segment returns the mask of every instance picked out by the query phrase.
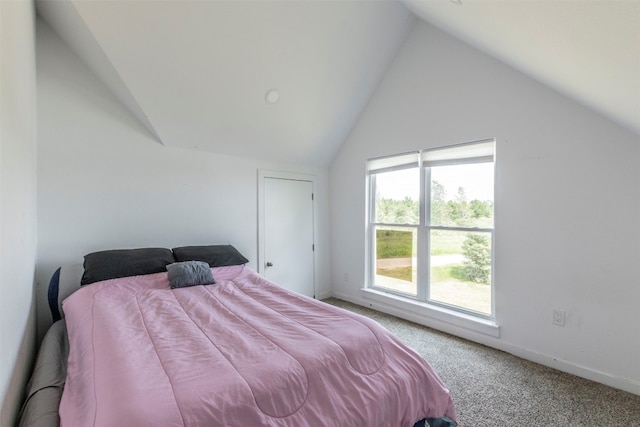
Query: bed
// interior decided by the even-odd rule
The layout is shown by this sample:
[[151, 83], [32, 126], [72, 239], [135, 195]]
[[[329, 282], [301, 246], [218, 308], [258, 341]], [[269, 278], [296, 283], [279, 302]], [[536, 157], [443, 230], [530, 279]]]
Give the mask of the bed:
[[373, 320], [293, 292], [274, 284], [245, 265], [249, 261], [230, 245], [102, 251], [85, 256], [84, 264], [59, 268], [52, 278], [48, 292], [54, 323], [43, 340], [27, 391], [20, 422], [21, 427], [126, 426], [381, 426], [456, 426], [455, 409], [449, 392], [428, 363]]

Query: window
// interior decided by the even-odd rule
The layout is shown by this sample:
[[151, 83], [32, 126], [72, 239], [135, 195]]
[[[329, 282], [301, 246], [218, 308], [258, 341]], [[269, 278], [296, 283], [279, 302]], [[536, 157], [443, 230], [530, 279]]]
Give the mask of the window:
[[367, 166], [369, 180], [368, 265], [368, 287], [487, 318], [493, 317], [493, 292], [492, 269], [493, 263], [494, 139], [436, 149], [419, 151], [369, 160]]

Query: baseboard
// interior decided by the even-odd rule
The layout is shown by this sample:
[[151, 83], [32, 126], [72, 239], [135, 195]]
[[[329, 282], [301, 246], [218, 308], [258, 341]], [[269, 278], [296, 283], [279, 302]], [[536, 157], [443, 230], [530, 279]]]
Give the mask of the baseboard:
[[326, 299], [332, 296], [332, 293], [330, 292], [320, 292], [315, 295], [315, 299], [320, 300]]
[[503, 340], [472, 331], [463, 329], [459, 327], [419, 316], [379, 302], [373, 305], [370, 301], [345, 295], [338, 292], [331, 292], [330, 296], [342, 300], [364, 307], [370, 308], [450, 334], [506, 352], [523, 359], [567, 373], [616, 388], [633, 394], [640, 395], [640, 382], [630, 380], [622, 378], [565, 360], [560, 360], [553, 356], [511, 344]]

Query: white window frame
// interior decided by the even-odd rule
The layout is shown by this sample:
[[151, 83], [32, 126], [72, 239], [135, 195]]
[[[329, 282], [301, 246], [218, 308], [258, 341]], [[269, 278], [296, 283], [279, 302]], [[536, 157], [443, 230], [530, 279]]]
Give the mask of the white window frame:
[[[448, 311], [457, 312], [464, 316], [489, 321], [495, 321], [495, 282], [494, 277], [495, 253], [494, 236], [495, 224], [491, 228], [430, 225], [430, 177], [431, 167], [449, 165], [493, 162], [495, 171], [495, 138], [477, 141], [370, 159], [367, 162], [367, 190], [366, 275], [366, 287], [382, 294], [388, 294], [397, 300], [398, 298], [444, 309]], [[448, 304], [430, 299], [430, 290], [429, 239], [430, 231], [434, 229], [489, 233], [491, 243], [491, 315]], [[377, 226], [390, 226], [400, 228], [417, 229], [417, 295], [412, 295], [384, 287], [375, 285], [376, 251], [376, 236], [375, 231]], [[389, 224], [375, 222], [376, 174], [404, 169], [420, 167], [420, 217], [419, 224]]]

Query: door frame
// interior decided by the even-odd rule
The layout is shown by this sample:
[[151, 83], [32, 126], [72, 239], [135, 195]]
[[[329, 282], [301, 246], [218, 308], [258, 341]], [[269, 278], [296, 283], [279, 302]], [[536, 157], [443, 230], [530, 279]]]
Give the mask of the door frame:
[[266, 261], [265, 256], [265, 210], [264, 179], [269, 178], [311, 182], [312, 186], [313, 200], [312, 204], [313, 216], [313, 240], [314, 244], [313, 257], [313, 263], [314, 295], [315, 293], [315, 286], [318, 280], [317, 274], [318, 254], [318, 249], [316, 245], [317, 239], [318, 222], [317, 205], [317, 196], [316, 192], [317, 186], [317, 177], [314, 175], [259, 169], [258, 172], [258, 250], [257, 265], [259, 274], [264, 274]]

